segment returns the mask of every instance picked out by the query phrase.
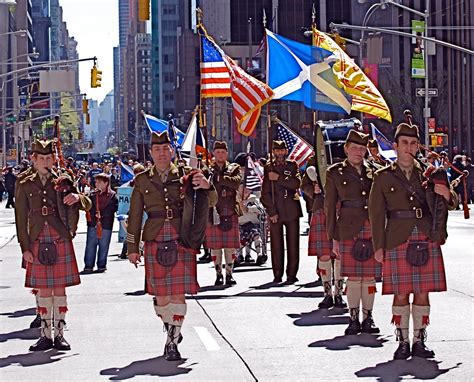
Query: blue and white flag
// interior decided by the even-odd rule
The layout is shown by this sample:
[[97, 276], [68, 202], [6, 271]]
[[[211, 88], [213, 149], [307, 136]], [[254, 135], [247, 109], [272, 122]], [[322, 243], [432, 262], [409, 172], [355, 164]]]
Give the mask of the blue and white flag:
[[122, 161], [120, 171], [121, 184], [131, 181], [134, 177], [133, 169], [129, 166], [125, 164]]
[[183, 146], [182, 145], [184, 140], [185, 134], [178, 129], [174, 125], [170, 132], [169, 129], [169, 124], [167, 121], [160, 119], [148, 114], [143, 114], [146, 124], [151, 132], [161, 133], [164, 131], [168, 131], [170, 139], [174, 148], [175, 144], [175, 139], [174, 135], [176, 134], [176, 142], [179, 147]]
[[317, 47], [296, 42], [273, 33], [267, 29], [267, 74], [268, 84], [273, 90], [276, 95], [272, 98], [303, 102], [305, 106], [315, 110], [344, 113], [350, 113], [351, 107], [351, 97], [338, 86], [331, 66], [336, 60], [336, 56], [330, 51]]
[[371, 123], [372, 135], [376, 141], [378, 146], [379, 154], [386, 160], [392, 162], [397, 159], [397, 155], [393, 148], [393, 143], [384, 136], [376, 127], [373, 123]]

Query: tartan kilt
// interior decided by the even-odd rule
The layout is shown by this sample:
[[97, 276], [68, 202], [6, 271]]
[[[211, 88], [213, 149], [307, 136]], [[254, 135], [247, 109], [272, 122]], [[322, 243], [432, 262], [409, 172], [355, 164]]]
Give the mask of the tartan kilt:
[[326, 217], [323, 209], [318, 209], [317, 211], [313, 212], [310, 224], [309, 240], [308, 245], [308, 255], [321, 257], [322, 256], [333, 256], [332, 249], [332, 241], [328, 240], [326, 230]]
[[[32, 245], [33, 263], [26, 263], [26, 270], [25, 287], [41, 289], [47, 289], [67, 287], [80, 284], [80, 278], [72, 241], [73, 240], [63, 239], [55, 229], [50, 225], [45, 224], [39, 234], [36, 241]], [[52, 265], [44, 265], [39, 262], [38, 255], [40, 242], [52, 243], [57, 240], [60, 240], [56, 245], [58, 258], [56, 263]]]
[[225, 232], [221, 230], [219, 225], [214, 225], [212, 222], [208, 222], [206, 230], [204, 246], [210, 249], [220, 249], [229, 248], [238, 249], [241, 247], [240, 240], [240, 233], [238, 221], [238, 216], [235, 214], [231, 216], [232, 226], [231, 230]]
[[441, 248], [438, 242], [428, 241], [428, 247], [430, 256], [426, 265], [417, 267], [410, 265], [406, 260], [406, 251], [408, 244], [408, 240], [427, 240], [427, 236], [415, 226], [410, 236], [406, 242], [392, 249], [385, 251], [383, 267], [383, 275], [382, 294], [405, 294], [416, 293], [437, 292], [446, 291], [447, 287], [445, 271]]
[[339, 243], [341, 259], [341, 275], [345, 277], [381, 277], [382, 271], [381, 264], [375, 260], [375, 256], [373, 256], [369, 259], [363, 262], [355, 260], [352, 255], [352, 251], [356, 238], [366, 239], [371, 239], [372, 235], [369, 220], [366, 220], [364, 226], [360, 231], [357, 237], [353, 239], [345, 240], [341, 240]]
[[197, 279], [197, 273], [196, 252], [178, 245], [178, 259], [176, 264], [171, 267], [166, 267], [159, 264], [156, 257], [158, 242], [164, 241], [177, 240], [179, 236], [175, 228], [166, 220], [162, 228], [153, 241], [146, 241], [144, 247], [146, 291], [149, 295], [160, 296], [182, 295], [186, 293], [195, 294], [199, 291], [199, 285]]

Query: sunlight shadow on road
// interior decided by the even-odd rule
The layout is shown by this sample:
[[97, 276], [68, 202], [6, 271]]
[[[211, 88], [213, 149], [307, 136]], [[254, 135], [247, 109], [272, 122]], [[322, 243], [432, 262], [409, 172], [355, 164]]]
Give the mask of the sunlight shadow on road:
[[348, 350], [352, 347], [360, 347], [377, 348], [382, 347], [385, 342], [388, 342], [388, 339], [379, 335], [373, 335], [364, 333], [359, 335], [345, 335], [337, 336], [331, 339], [320, 340], [312, 343], [307, 346], [312, 347], [324, 347], [329, 350], [337, 351], [344, 350]]
[[184, 374], [186, 374], [193, 370], [189, 367], [178, 367], [187, 361], [183, 359], [179, 361], [166, 361], [162, 355], [154, 358], [132, 362], [131, 364], [121, 368], [112, 368], [101, 370], [100, 375], [112, 376], [108, 380], [121, 380], [133, 378], [139, 376], [153, 376], [166, 377]]
[[355, 375], [360, 378], [363, 377], [375, 377], [378, 381], [391, 382], [396, 382], [413, 377], [414, 379], [427, 380], [435, 379], [441, 375], [446, 373], [453, 369], [457, 368], [463, 363], [458, 363], [454, 366], [444, 369], [439, 368], [440, 361], [425, 359], [415, 357], [409, 360], [392, 360], [377, 364], [372, 367], [368, 367], [356, 372]]
[[39, 336], [39, 329], [35, 328], [31, 329], [32, 328], [28, 328], [17, 331], [15, 331], [8, 333], [4, 333], [0, 334], [0, 343], [5, 342], [9, 340], [15, 339], [30, 340], [37, 340]]
[[[56, 350], [50, 350], [43, 352], [32, 352], [21, 354], [11, 355], [4, 358], [0, 358], [0, 368], [2, 368], [14, 365], [19, 365], [25, 367], [35, 366], [40, 365], [52, 363], [60, 361], [64, 357], [58, 358], [52, 358], [67, 354], [64, 352], [60, 352]], [[77, 353], [66, 356], [70, 357], [78, 355]]]
[[18, 310], [14, 312], [10, 312], [0, 313], [0, 316], [6, 316], [9, 318], [17, 318], [27, 316], [35, 316], [36, 314], [36, 308], [26, 308], [28, 309]]
[[342, 316], [347, 312], [347, 309], [334, 308], [329, 310], [327, 309], [318, 309], [307, 313], [303, 312], [299, 314], [288, 314], [289, 317], [295, 319], [294, 325], [299, 326], [311, 326], [334, 325], [347, 325], [350, 319], [346, 316]]

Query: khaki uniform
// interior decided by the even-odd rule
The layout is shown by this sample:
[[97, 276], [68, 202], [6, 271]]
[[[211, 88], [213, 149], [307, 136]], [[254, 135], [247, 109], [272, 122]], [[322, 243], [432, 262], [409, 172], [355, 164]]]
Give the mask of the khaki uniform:
[[[284, 266], [284, 249], [283, 226], [286, 228], [286, 237], [288, 260], [286, 272], [289, 281], [295, 281], [299, 265], [299, 220], [303, 215], [299, 195], [299, 190], [301, 183], [301, 177], [296, 162], [287, 159], [282, 165], [278, 164], [274, 161], [264, 167], [264, 175], [261, 200], [269, 217], [278, 215], [278, 223], [270, 223], [271, 254], [272, 256], [272, 266], [275, 279], [279, 279], [283, 276]], [[269, 172], [275, 172], [279, 174], [279, 179], [276, 181], [270, 181], [268, 176]]]

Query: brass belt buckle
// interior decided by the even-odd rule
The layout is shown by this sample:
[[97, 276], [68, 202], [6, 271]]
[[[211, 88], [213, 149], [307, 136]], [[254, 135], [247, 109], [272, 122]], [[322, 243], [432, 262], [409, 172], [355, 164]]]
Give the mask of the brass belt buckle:
[[47, 216], [48, 214], [48, 208], [47, 206], [43, 206], [41, 209], [41, 212], [42, 216]]
[[421, 208], [416, 208], [415, 211], [415, 215], [417, 219], [421, 219], [423, 217], [423, 213]]
[[223, 189], [221, 195], [222, 197], [226, 197], [227, 195], [226, 191], [227, 190]]
[[171, 209], [167, 209], [166, 212], [166, 220], [170, 220], [173, 219], [173, 210]]

